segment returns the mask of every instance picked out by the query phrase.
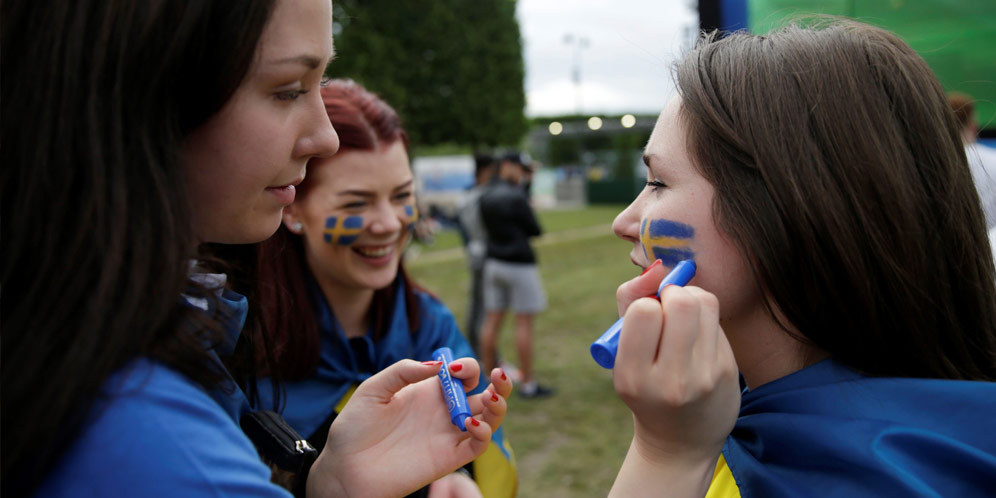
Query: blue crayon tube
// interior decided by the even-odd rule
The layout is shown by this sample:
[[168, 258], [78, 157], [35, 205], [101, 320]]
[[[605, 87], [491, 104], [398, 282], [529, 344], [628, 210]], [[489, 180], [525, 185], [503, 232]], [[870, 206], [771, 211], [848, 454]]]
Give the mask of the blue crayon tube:
[[462, 431], [466, 431], [465, 422], [466, 418], [471, 416], [462, 382], [460, 379], [454, 378], [450, 375], [449, 366], [453, 359], [452, 349], [444, 347], [434, 351], [432, 355], [433, 359], [437, 361], [442, 361], [442, 365], [438, 374], [443, 394], [452, 423]]
[[[590, 352], [595, 362], [604, 368], [613, 369], [618, 348], [620, 334], [623, 323], [623, 318], [619, 318], [616, 322], [605, 331], [590, 347]], [[681, 260], [660, 283], [656, 295], [658, 299], [662, 290], [668, 285], [684, 286], [694, 277], [697, 268], [694, 260]]]

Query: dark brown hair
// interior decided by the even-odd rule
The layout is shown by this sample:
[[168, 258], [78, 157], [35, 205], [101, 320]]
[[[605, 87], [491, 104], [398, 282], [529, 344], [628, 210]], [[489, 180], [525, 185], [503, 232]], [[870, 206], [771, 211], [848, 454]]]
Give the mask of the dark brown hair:
[[[311, 278], [301, 237], [281, 226], [273, 237], [258, 245], [256, 286], [252, 300], [258, 305], [261, 330], [273, 356], [269, 371], [284, 380], [305, 378], [314, 374], [319, 361], [320, 337], [316, 321], [316, 311], [309, 287]], [[322, 93], [327, 112], [340, 139], [339, 152], [380, 150], [400, 141], [408, 149], [409, 141], [398, 114], [387, 103], [352, 80], [338, 79], [325, 83]], [[390, 325], [397, 285], [376, 290], [368, 314], [376, 339], [385, 334]], [[419, 323], [417, 300], [413, 292], [418, 287], [406, 274], [403, 263], [399, 261], [399, 278], [403, 283], [410, 332], [414, 333]], [[306, 197], [313, 177], [310, 173], [298, 188], [298, 199]], [[313, 159], [307, 168], [321, 167], [321, 161]]]
[[769, 301], [769, 312], [778, 309], [803, 341], [829, 352], [836, 359], [869, 375], [996, 380], [996, 300], [993, 263], [982, 213], [961, 144], [959, 129], [940, 85], [921, 57], [894, 34], [854, 21], [834, 20], [807, 27], [791, 26], [765, 36], [736, 33], [723, 38], [710, 34], [676, 67], [688, 144], [697, 166], [715, 188], [715, 223], [740, 247]]
[[95, 397], [108, 376], [139, 356], [148, 356], [209, 387], [221, 378], [204, 347], [216, 323], [193, 324], [191, 307], [181, 304], [181, 292], [197, 293], [188, 280], [189, 262], [197, 251], [178, 158], [183, 139], [224, 106], [250, 69], [257, 43], [273, 8], [270, 0], [244, 1], [236, 7], [226, 2], [72, 0], [66, 2], [4, 2], [2, 24], [2, 159], [3, 262], [2, 357], [3, 399], [2, 459], [3, 495], [28, 494], [78, 435]]

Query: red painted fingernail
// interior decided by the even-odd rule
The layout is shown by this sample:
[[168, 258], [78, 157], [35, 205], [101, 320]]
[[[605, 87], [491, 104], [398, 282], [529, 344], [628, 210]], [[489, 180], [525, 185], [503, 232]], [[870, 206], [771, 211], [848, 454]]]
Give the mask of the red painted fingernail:
[[495, 402], [499, 401], [499, 397], [495, 393], [491, 393], [491, 401]]
[[470, 423], [475, 427], [480, 425], [480, 423], [477, 419], [471, 418], [470, 419]]
[[662, 260], [658, 259], [651, 264], [652, 265], [647, 266], [645, 270], [641, 273], [641, 276], [644, 275], [652, 269], [657, 266], [661, 264], [662, 264]]
[[441, 364], [443, 362], [439, 361], [422, 361], [424, 362], [420, 362], [424, 365], [433, 366], [437, 366]]
[[502, 380], [507, 380], [506, 374], [504, 373], [503, 369], [500, 369], [501, 377]]
[[462, 364], [456, 363], [454, 363], [450, 365], [450, 369], [454, 372], [458, 372], [462, 370]]

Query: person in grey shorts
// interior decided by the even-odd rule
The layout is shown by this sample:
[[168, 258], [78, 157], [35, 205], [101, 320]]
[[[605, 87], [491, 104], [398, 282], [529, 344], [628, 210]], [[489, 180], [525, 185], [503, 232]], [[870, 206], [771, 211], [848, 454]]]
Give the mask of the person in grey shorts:
[[534, 315], [546, 309], [546, 298], [536, 264], [508, 262], [496, 259], [487, 259], [484, 266], [484, 302], [485, 310], [489, 312], [503, 312], [510, 309], [515, 315]]
[[537, 383], [533, 378], [532, 357], [533, 318], [546, 308], [546, 299], [537, 269], [536, 258], [529, 239], [542, 233], [526, 194], [520, 185], [530, 161], [520, 153], [509, 153], [502, 158], [495, 181], [480, 197], [480, 215], [487, 232], [487, 255], [484, 266], [483, 282], [485, 317], [480, 336], [480, 357], [486, 372], [496, 366], [496, 346], [501, 324], [507, 311], [511, 310], [515, 317], [515, 341], [521, 373], [520, 395], [527, 398], [550, 396], [554, 390]]

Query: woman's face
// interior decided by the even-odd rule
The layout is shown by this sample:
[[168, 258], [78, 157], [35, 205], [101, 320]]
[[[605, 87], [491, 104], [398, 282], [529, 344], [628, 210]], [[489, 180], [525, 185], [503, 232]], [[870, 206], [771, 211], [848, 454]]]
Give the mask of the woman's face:
[[314, 276], [325, 289], [328, 285], [345, 289], [379, 289], [389, 286], [395, 279], [404, 245], [416, 216], [413, 191], [413, 178], [404, 144], [400, 140], [374, 151], [348, 151], [327, 159], [313, 162], [309, 169], [308, 188], [306, 194], [287, 209], [284, 218], [285, 227], [304, 238], [307, 261]]
[[693, 259], [697, 265], [697, 272], [690, 284], [700, 287], [716, 295], [721, 305], [721, 318], [752, 311], [760, 302], [748, 268], [733, 244], [715, 225], [713, 213], [714, 189], [693, 164], [685, 142], [685, 128], [679, 118], [680, 98], [674, 97], [662, 112], [645, 149], [645, 162], [647, 166], [647, 185], [634, 202], [615, 218], [612, 230], [621, 238], [633, 243], [634, 247], [630, 254], [632, 263], [644, 268], [657, 259], [661, 259], [667, 271], [683, 259]]
[[321, 98], [320, 87], [324, 69], [332, 54], [331, 7], [329, 0], [277, 0], [272, 14], [260, 38], [252, 64], [244, 81], [221, 110], [189, 136], [182, 151], [186, 186], [192, 206], [195, 233], [202, 242], [237, 243], [257, 242], [270, 237], [279, 225], [283, 208], [295, 200], [295, 186], [305, 177], [305, 165], [311, 157], [330, 157], [338, 148], [338, 138], [330, 123]]

